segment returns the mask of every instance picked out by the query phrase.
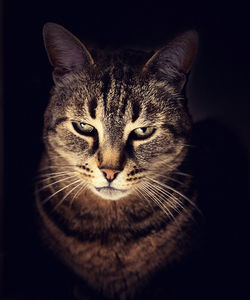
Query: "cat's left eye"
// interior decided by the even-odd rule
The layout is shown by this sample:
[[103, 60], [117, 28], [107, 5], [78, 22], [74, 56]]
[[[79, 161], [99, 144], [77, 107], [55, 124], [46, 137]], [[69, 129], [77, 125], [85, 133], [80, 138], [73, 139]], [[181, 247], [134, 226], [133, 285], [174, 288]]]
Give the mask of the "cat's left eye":
[[75, 130], [77, 132], [82, 135], [89, 136], [94, 136], [96, 133], [97, 132], [95, 128], [89, 124], [81, 122], [72, 122], [73, 127]]
[[155, 128], [151, 127], [141, 127], [136, 129], [131, 132], [131, 138], [135, 140], [140, 140], [148, 138], [155, 132]]

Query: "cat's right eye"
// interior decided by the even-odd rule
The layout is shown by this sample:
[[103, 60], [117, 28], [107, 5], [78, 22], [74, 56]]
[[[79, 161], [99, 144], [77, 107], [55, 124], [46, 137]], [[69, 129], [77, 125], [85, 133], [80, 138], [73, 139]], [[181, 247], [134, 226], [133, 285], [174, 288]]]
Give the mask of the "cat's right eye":
[[97, 130], [92, 126], [89, 124], [81, 122], [72, 122], [73, 127], [75, 130], [77, 132], [82, 135], [89, 136], [95, 136], [97, 134]]

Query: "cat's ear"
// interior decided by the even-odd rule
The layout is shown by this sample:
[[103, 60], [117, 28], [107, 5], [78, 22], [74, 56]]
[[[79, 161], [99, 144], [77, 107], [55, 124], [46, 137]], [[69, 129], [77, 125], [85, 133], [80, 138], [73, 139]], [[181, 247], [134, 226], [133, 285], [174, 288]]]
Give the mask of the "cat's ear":
[[177, 84], [182, 89], [184, 85], [186, 80], [186, 75], [190, 70], [197, 52], [198, 44], [198, 35], [196, 31], [192, 30], [183, 33], [171, 41], [164, 47], [159, 50], [148, 60], [143, 69], [144, 72], [151, 71], [159, 74], [166, 78], [167, 80], [171, 80]]
[[59, 80], [64, 75], [73, 71], [77, 71], [86, 69], [90, 66], [94, 64], [93, 59], [90, 54], [86, 48], [76, 37], [63, 27], [57, 24], [53, 23], [46, 23], [43, 28], [43, 35], [45, 47], [47, 52], [50, 63], [54, 67], [53, 78], [55, 82]]

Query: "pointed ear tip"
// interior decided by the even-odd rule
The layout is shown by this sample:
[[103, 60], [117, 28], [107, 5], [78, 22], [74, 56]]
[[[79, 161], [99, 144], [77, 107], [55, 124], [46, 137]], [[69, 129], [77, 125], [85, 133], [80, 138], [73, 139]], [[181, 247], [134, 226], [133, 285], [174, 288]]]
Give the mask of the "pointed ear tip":
[[62, 28], [62, 26], [56, 23], [50, 22], [46, 22], [43, 26], [43, 32], [44, 34], [48, 32], [50, 30]]
[[197, 44], [198, 44], [199, 40], [199, 35], [197, 31], [194, 29], [190, 29], [192, 30], [189, 30], [185, 32], [184, 33], [184, 34], [188, 39]]
[[53, 27], [54, 23], [50, 22], [48, 22], [43, 25], [43, 29], [42, 30], [44, 36], [52, 27]]
[[55, 23], [51, 22], [47, 22], [43, 25], [43, 29], [48, 29], [53, 26], [56, 25]]

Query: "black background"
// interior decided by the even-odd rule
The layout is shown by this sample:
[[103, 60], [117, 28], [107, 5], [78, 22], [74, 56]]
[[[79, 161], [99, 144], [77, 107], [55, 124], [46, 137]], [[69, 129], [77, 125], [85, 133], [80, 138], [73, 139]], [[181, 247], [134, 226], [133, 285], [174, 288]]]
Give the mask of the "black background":
[[148, 1], [140, 2], [119, 1], [115, 2], [97, 1], [17, 1], [7, 0], [4, 3], [4, 88], [5, 188], [4, 234], [5, 242], [5, 279], [4, 284], [6, 296], [22, 296], [44, 294], [54, 286], [60, 286], [60, 276], [53, 278], [48, 273], [53, 272], [47, 267], [53, 262], [43, 262], [44, 254], [39, 254], [36, 238], [32, 195], [34, 178], [42, 149], [41, 136], [44, 110], [49, 98], [49, 90], [52, 85], [51, 70], [43, 45], [41, 32], [43, 24], [50, 21], [61, 24], [81, 39], [86, 45], [107, 46], [132, 46], [147, 49], [157, 48], [163, 45], [171, 38], [187, 29], [196, 29], [200, 37], [199, 51], [188, 86], [189, 107], [195, 122], [209, 118], [214, 118], [224, 124], [236, 135], [240, 138], [242, 146], [249, 150], [250, 142], [249, 62], [250, 44], [247, 8], [242, 3], [220, 2], [207, 4], [201, 1], [197, 4], [193, 4], [189, 1]]

